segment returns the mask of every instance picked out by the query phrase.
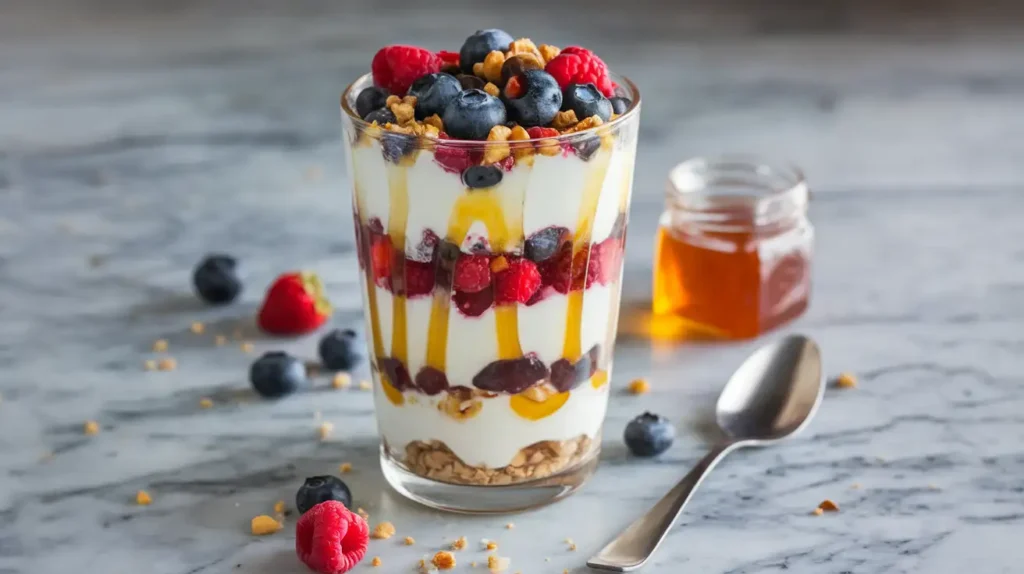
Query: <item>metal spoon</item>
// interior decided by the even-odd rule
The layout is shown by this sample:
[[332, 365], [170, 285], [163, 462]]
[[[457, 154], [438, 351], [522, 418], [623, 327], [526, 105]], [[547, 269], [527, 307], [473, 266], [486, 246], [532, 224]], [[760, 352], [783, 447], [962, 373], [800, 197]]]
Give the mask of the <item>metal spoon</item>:
[[712, 449], [689, 473], [644, 515], [637, 520], [587, 562], [591, 568], [616, 572], [628, 572], [641, 567], [659, 546], [693, 494], [704, 478], [726, 454], [736, 449], [749, 446], [768, 446], [797, 433], [810, 421], [822, 399], [824, 385], [820, 349], [811, 339], [800, 335], [792, 335], [762, 347], [749, 357], [730, 378], [720, 396], [716, 408], [716, 419], [726, 438]]

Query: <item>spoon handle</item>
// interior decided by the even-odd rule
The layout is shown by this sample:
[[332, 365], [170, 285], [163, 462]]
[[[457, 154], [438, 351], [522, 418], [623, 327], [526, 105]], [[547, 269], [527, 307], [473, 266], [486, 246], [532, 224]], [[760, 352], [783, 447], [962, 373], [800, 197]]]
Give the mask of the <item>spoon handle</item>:
[[740, 443], [730, 441], [716, 446], [701, 459], [689, 473], [645, 514], [633, 522], [616, 538], [602, 549], [586, 563], [588, 567], [615, 572], [626, 572], [634, 570], [642, 566], [659, 546], [691, 497], [706, 476], [726, 454]]

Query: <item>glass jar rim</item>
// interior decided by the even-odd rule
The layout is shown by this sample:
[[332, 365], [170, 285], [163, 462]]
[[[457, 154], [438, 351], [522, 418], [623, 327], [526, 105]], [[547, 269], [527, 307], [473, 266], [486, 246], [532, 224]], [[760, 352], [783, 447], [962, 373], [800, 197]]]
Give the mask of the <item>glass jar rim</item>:
[[[592, 136], [596, 130], [614, 130], [620, 126], [634, 120], [639, 114], [641, 98], [639, 89], [628, 77], [609, 72], [611, 79], [617, 83], [620, 89], [626, 92], [625, 96], [630, 98], [631, 104], [626, 112], [613, 119], [598, 126], [581, 131], [542, 138], [533, 138], [522, 140], [516, 140], [516, 143], [536, 143], [553, 140], [559, 143], [571, 143]], [[370, 81], [365, 87], [372, 85], [372, 73], [366, 73], [358, 78], [345, 88], [340, 97], [340, 106], [342, 110], [360, 131], [373, 129], [373, 125], [360, 118], [349, 102], [354, 100], [352, 92], [357, 87]], [[478, 150], [481, 146], [496, 145], [508, 145], [508, 141], [465, 140], [450, 139], [444, 139], [444, 145], [455, 147], [472, 147]]]
[[670, 169], [666, 192], [666, 208], [685, 213], [685, 222], [732, 228], [736, 227], [734, 209], [739, 208], [748, 209], [752, 217], [746, 227], [769, 226], [806, 211], [809, 198], [809, 190], [802, 170], [794, 164], [746, 154], [732, 154], [717, 156], [691, 158]]

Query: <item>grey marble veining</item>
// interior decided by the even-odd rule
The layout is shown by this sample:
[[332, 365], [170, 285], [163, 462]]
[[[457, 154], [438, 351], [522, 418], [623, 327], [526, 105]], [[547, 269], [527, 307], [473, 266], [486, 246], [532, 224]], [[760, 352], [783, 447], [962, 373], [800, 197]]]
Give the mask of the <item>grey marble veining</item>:
[[[382, 43], [405, 40], [440, 47], [481, 22], [479, 4], [370, 9], [370, 2], [244, 3], [7, 2], [0, 22], [0, 573], [300, 573], [290, 529], [259, 539], [248, 534], [248, 519], [291, 497], [302, 478], [353, 462], [349, 483], [373, 522], [389, 519], [418, 545], [374, 541], [369, 552], [385, 560], [380, 572], [409, 572], [416, 559], [457, 537], [498, 539], [515, 573], [583, 572], [583, 561], [678, 479], [706, 449], [710, 408], [725, 378], [756, 344], [674, 346], [653, 343], [629, 329], [649, 293], [651, 244], [664, 171], [674, 160], [697, 153], [732, 150], [775, 152], [805, 165], [816, 191], [812, 213], [818, 232], [813, 305], [807, 315], [785, 330], [807, 332], [820, 342], [830, 374], [850, 369], [861, 377], [857, 390], [829, 390], [818, 418], [799, 439], [778, 448], [734, 454], [710, 477], [647, 571], [653, 572], [1008, 573], [1024, 569], [1024, 241], [1020, 134], [1024, 128], [1024, 50], [1011, 8], [991, 12], [950, 3], [935, 11], [873, 3], [810, 9], [791, 2], [769, 10], [751, 3], [687, 4], [664, 14], [650, 2], [616, 3], [580, 24], [583, 2], [486, 11], [533, 35], [592, 45], [638, 80], [646, 97], [628, 259], [627, 317], [616, 355], [613, 395], [599, 473], [585, 489], [560, 504], [514, 517], [474, 518], [437, 514], [397, 498], [381, 482], [370, 393], [327, 389], [268, 404], [252, 396], [244, 379], [250, 359], [236, 340], [217, 348], [212, 337], [237, 331], [259, 351], [283, 348], [312, 358], [316, 340], [274, 341], [256, 335], [251, 319], [265, 285], [281, 270], [303, 267], [322, 273], [336, 308], [334, 325], [351, 325], [360, 317], [347, 189], [338, 138], [336, 94]], [[207, 250], [228, 250], [242, 259], [247, 288], [241, 302], [225, 309], [204, 308], [189, 292], [189, 269]], [[619, 439], [626, 420], [646, 408], [671, 416], [681, 428], [677, 444], [657, 462], [630, 459]], [[141, 370], [153, 340], [167, 338], [179, 368], [167, 373]], [[653, 393], [633, 398], [622, 390], [637, 375], [652, 381]], [[809, 512], [825, 497], [839, 502], [841, 513], [816, 517]], [[132, 502], [137, 489], [151, 491], [154, 503], [143, 509]], [[81, 424], [93, 418], [103, 426], [98, 436], [84, 437]], [[485, 555], [476, 551], [459, 555], [461, 572]], [[336, 425], [329, 441], [316, 440], [320, 421]], [[204, 335], [189, 332], [192, 321], [205, 322]], [[198, 408], [202, 396], [214, 399], [214, 409]]]

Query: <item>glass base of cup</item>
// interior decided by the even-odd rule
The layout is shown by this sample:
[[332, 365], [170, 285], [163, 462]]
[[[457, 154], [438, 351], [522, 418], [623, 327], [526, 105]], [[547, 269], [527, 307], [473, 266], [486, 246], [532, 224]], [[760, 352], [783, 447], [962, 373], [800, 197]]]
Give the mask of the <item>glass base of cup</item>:
[[577, 464], [558, 473], [538, 479], [505, 485], [480, 486], [448, 483], [427, 478], [411, 472], [389, 456], [386, 448], [382, 445], [380, 458], [383, 475], [393, 489], [409, 499], [434, 509], [465, 514], [497, 514], [523, 511], [541, 507], [565, 498], [580, 488], [595, 471], [599, 460], [599, 448], [593, 448], [591, 453]]

